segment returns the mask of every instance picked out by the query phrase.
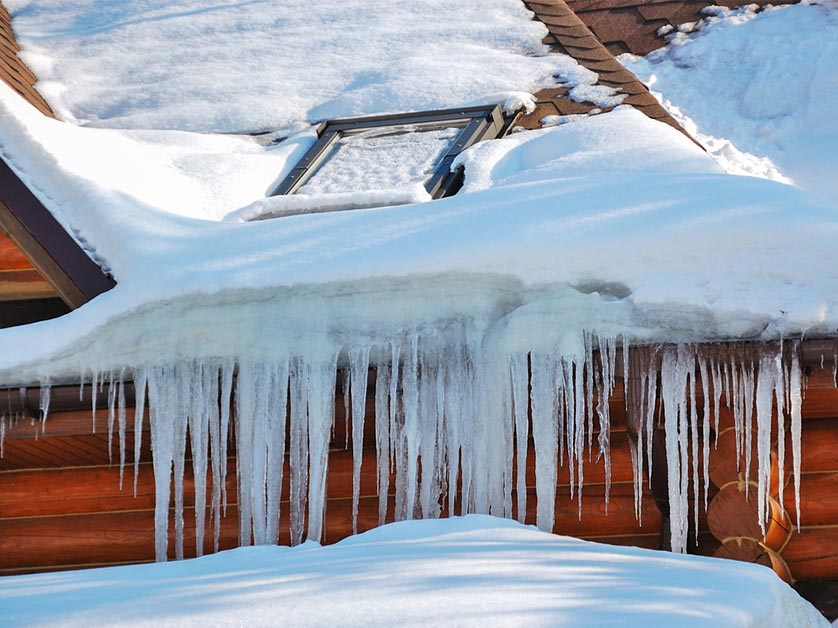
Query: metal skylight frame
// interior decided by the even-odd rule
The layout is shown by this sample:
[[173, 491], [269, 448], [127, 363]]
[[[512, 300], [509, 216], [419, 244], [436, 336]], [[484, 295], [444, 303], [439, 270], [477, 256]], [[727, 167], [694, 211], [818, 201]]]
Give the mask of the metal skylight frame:
[[463, 175], [461, 169], [451, 173], [452, 163], [459, 153], [479, 141], [500, 137], [506, 133], [514, 118], [504, 117], [501, 104], [442, 110], [327, 120], [318, 127], [318, 139], [288, 175], [283, 179], [270, 196], [293, 194], [312, 177], [330, 154], [335, 144], [343, 138], [373, 129], [382, 130], [392, 129], [395, 133], [402, 127], [407, 131], [413, 128], [432, 130], [465, 123], [449, 149], [435, 166], [433, 171], [424, 184], [427, 191], [434, 198], [441, 198], [455, 194], [461, 188]]

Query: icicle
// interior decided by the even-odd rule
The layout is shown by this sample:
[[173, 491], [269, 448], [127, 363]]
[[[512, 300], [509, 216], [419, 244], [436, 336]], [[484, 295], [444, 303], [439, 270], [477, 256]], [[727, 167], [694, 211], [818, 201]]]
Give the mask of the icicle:
[[145, 369], [138, 369], [136, 368], [132, 371], [134, 380], [135, 402], [134, 425], [134, 472], [133, 493], [135, 498], [137, 495], [137, 487], [142, 444], [142, 436], [145, 407], [146, 385], [146, 379], [147, 373]]
[[[557, 482], [558, 444], [558, 413], [556, 393], [556, 364], [551, 355], [533, 354], [531, 358], [531, 388], [532, 428], [535, 456], [537, 511], [537, 526], [544, 531], [552, 531], [555, 519], [555, 498]], [[578, 465], [581, 467], [581, 456]]]
[[745, 454], [745, 495], [748, 500], [750, 481], [750, 473], [753, 451], [754, 414], [756, 397], [757, 375], [757, 365], [752, 356], [749, 356], [750, 364], [743, 364], [742, 377], [743, 384], [741, 389], [742, 397], [742, 405], [744, 409], [744, 419], [742, 437]]
[[220, 468], [221, 472], [222, 507], [224, 516], [226, 516], [227, 508], [227, 489], [226, 485], [227, 465], [227, 447], [229, 435], [229, 428], [232, 403], [232, 393], [235, 369], [234, 361], [230, 360], [222, 363], [221, 371], [220, 408], [219, 452], [222, 463]]
[[341, 387], [344, 409], [344, 449], [349, 449], [351, 416], [350, 393], [350, 369], [344, 369], [342, 373]]
[[792, 342], [791, 353], [790, 384], [789, 394], [791, 401], [791, 439], [793, 452], [793, 476], [795, 496], [796, 516], [796, 523], [799, 531], [800, 525], [800, 490], [801, 458], [802, 406], [802, 371], [799, 356], [799, 341]]
[[689, 390], [689, 413], [687, 417], [689, 425], [689, 434], [690, 452], [692, 475], [692, 484], [694, 492], [694, 499], [692, 503], [692, 507], [694, 518], [694, 524], [695, 544], [698, 545], [698, 521], [699, 515], [698, 508], [699, 500], [698, 496], [699, 484], [699, 440], [696, 395], [696, 362], [694, 352], [687, 365], [688, 384]]
[[688, 476], [688, 468], [686, 462], [686, 411], [683, 400], [686, 388], [685, 352], [679, 347], [666, 346], [663, 353], [661, 369], [661, 383], [663, 402], [666, 439], [666, 451], [668, 470], [668, 484], [670, 515], [671, 546], [673, 551], [682, 553], [686, 551], [688, 511], [687, 496], [685, 488], [685, 480]]
[[331, 360], [313, 363], [306, 361], [303, 366], [306, 377], [308, 400], [309, 471], [308, 518], [307, 539], [319, 542], [322, 540], [326, 500], [326, 485], [330, 435], [334, 419], [334, 396], [337, 353]]
[[400, 441], [403, 445], [406, 458], [405, 477], [405, 492], [404, 503], [401, 515], [401, 519], [411, 519], [415, 517], [416, 503], [416, 494], [418, 478], [419, 403], [418, 384], [418, 337], [414, 336], [410, 339], [409, 351], [405, 357], [402, 376], [402, 402], [404, 419]]
[[152, 460], [155, 479], [155, 555], [158, 562], [167, 561], [169, 503], [170, 499], [170, 486], [174, 453], [174, 441], [175, 419], [174, 414], [177, 410], [173, 405], [175, 400], [170, 380], [170, 371], [161, 367], [152, 367], [143, 378], [147, 378], [151, 402], [150, 409], [151, 441], [153, 452]]
[[[703, 406], [701, 441], [702, 457], [702, 466], [704, 509], [707, 510], [709, 501], [709, 466], [710, 444], [710, 369], [708, 366], [706, 357], [701, 356], [698, 361], [701, 381], [702, 386]], [[698, 525], [696, 521], [696, 536], [698, 533]]]
[[[444, 471], [448, 488], [448, 510], [451, 515], [455, 514], [459, 473], [461, 462], [464, 467], [466, 462], [463, 458], [464, 440], [466, 436], [463, 432], [462, 409], [463, 393], [461, 389], [461, 382], [457, 375], [464, 366], [464, 356], [456, 342], [448, 351], [445, 361], [442, 365], [443, 371], [442, 377], [447, 392], [442, 400], [443, 406], [443, 426], [447, 447], [447, 467]], [[467, 500], [462, 496], [461, 512], [466, 512]]]
[[609, 402], [615, 381], [614, 375], [616, 355], [615, 344], [613, 340], [607, 339], [599, 339], [599, 350], [601, 369], [598, 388], [599, 395], [597, 405], [597, 413], [599, 418], [600, 430], [598, 440], [599, 450], [604, 459], [605, 483], [605, 511], [607, 515], [611, 488], [610, 415]]
[[268, 446], [267, 459], [268, 478], [267, 483], [267, 504], [266, 543], [277, 543], [279, 536], [279, 526], [281, 491], [285, 458], [289, 371], [288, 360], [285, 359], [272, 366], [267, 415], [268, 426], [267, 431]]
[[370, 351], [369, 347], [350, 350], [350, 368], [346, 371], [350, 373], [349, 386], [344, 386], [344, 396], [351, 395], [352, 442], [353, 452], [353, 534], [357, 534], [357, 520], [360, 496], [360, 486], [364, 439], [364, 422], [366, 410], [366, 401]]
[[[627, 420], [631, 424], [631, 417], [636, 417], [638, 421], [636, 439], [629, 438], [629, 447], [631, 459], [635, 518], [642, 527], [642, 486], [643, 464], [643, 439], [645, 412], [644, 400], [646, 371], [632, 373], [628, 356], [629, 349], [624, 342], [623, 349], [624, 353], [623, 372], [624, 395]], [[639, 354], [641, 349], [634, 349]]]
[[767, 499], [770, 480], [770, 452], [772, 420], [775, 383], [775, 375], [772, 355], [763, 355], [760, 360], [756, 393], [757, 454], [758, 470], [757, 474], [758, 490], [758, 521], [763, 537], [765, 533], [765, 522], [768, 503]]
[[559, 411], [564, 424], [565, 440], [566, 445], [569, 477], [569, 491], [570, 499], [574, 498], [576, 486], [577, 442], [577, 414], [578, 408], [574, 385], [575, 377], [575, 370], [573, 361], [562, 357], [557, 374], [557, 384], [563, 391], [563, 404]]
[[[630, 375], [630, 339], [624, 333], [621, 337], [622, 347], [622, 365], [624, 382], [628, 382]], [[626, 403], [626, 408], [628, 411], [628, 396], [624, 395]]]
[[208, 462], [209, 424], [211, 411], [207, 406], [217, 402], [209, 397], [211, 370], [209, 365], [196, 364], [192, 374], [193, 378], [189, 403], [188, 425], [192, 455], [192, 461], [194, 488], [195, 525], [196, 531], [196, 556], [203, 556], [206, 507], [206, 489]]
[[[593, 401], [594, 389], [593, 346], [592, 334], [585, 330], [582, 335], [584, 350], [584, 372], [585, 376], [584, 385], [586, 405], [585, 406], [585, 413], [587, 420], [587, 439], [588, 461], [592, 461], [594, 423], [594, 405]], [[579, 496], [580, 516], [581, 518], [581, 484], [579, 490]], [[581, 463], [578, 469], [582, 469]]]
[[529, 384], [528, 357], [525, 353], [511, 356], [510, 363], [515, 423], [516, 455], [517, 469], [516, 486], [518, 522], [524, 523], [526, 516], [527, 493], [526, 478], [529, 432], [529, 422], [528, 409], [529, 395], [528, 390]]
[[438, 427], [437, 404], [438, 355], [440, 348], [432, 338], [420, 351], [419, 358], [418, 399], [419, 403], [418, 422], [418, 456], [420, 464], [417, 505], [422, 518], [437, 518], [439, 514], [439, 484], [436, 464], [438, 459], [437, 440]]
[[191, 364], [182, 362], [175, 364], [172, 375], [175, 391], [175, 401], [174, 405], [176, 412], [172, 418], [174, 423], [174, 449], [173, 466], [175, 510], [174, 514], [175, 528], [175, 552], [177, 560], [182, 560], [184, 556], [184, 518], [183, 514], [184, 504], [184, 481], [189, 405], [191, 394]]
[[390, 424], [389, 407], [389, 389], [391, 374], [390, 366], [385, 364], [379, 364], [376, 369], [375, 400], [376, 459], [377, 465], [377, 487], [379, 500], [378, 517], [378, 525], [383, 525], [386, 521], [390, 481], [391, 463], [390, 437], [389, 430]]
[[51, 388], [49, 380], [41, 381], [40, 390], [39, 407], [41, 418], [42, 431], [44, 429], [49, 413], [51, 397]]
[[250, 361], [239, 362], [235, 392], [235, 423], [239, 527], [239, 545], [263, 544], [265, 536], [265, 499], [264, 488], [260, 491], [254, 491], [252, 487], [263, 486], [266, 479], [266, 465], [265, 438], [258, 420], [259, 412], [260, 392], [265, 386], [264, 365]]
[[91, 396], [92, 418], [92, 433], [96, 435], [96, 422], [97, 400], [97, 389], [98, 379], [99, 375], [97, 371], [92, 371]]
[[720, 412], [720, 404], [723, 391], [723, 385], [721, 371], [718, 363], [714, 359], [711, 363], [711, 367], [713, 379], [713, 406], [714, 428], [715, 432], [714, 437], [714, 449], [718, 447]]
[[124, 471], [126, 455], [126, 408], [124, 386], [124, 381], [125, 369], [120, 371], [118, 383], [117, 404], [117, 417], [119, 440], [119, 490], [121, 491], [123, 487]]
[[574, 379], [571, 385], [574, 391], [575, 404], [573, 421], [575, 425], [574, 441], [574, 450], [572, 456], [576, 459], [578, 516], [581, 520], [582, 504], [582, 493], [584, 482], [584, 461], [585, 433], [586, 424], [585, 420], [586, 400], [584, 374], [584, 362], [573, 363]]
[[652, 452], [654, 439], [654, 435], [658, 425], [656, 418], [656, 409], [658, 401], [658, 373], [659, 367], [656, 356], [650, 352], [648, 359], [646, 382], [646, 415], [644, 424], [645, 430], [645, 441], [647, 465], [647, 470], [649, 481], [649, 485], [650, 489], [653, 469], [653, 459]]
[[113, 371], [110, 371], [108, 379], [108, 455], [109, 465], [112, 464], [113, 430], [116, 417], [116, 386]]
[[220, 411], [220, 365], [213, 360], [205, 369], [205, 376], [203, 387], [206, 398], [206, 410], [208, 417], [207, 421], [209, 434], [210, 462], [212, 482], [211, 493], [211, 518], [213, 526], [213, 547], [215, 552], [219, 550], [222, 492], [222, 465], [226, 470], [227, 462], [221, 454], [220, 431], [221, 424]]
[[308, 410], [305, 396], [306, 376], [305, 369], [300, 358], [295, 358], [291, 364], [290, 375], [290, 385], [291, 389], [290, 400], [290, 455], [291, 545], [301, 544], [305, 526], [305, 501], [308, 485]]

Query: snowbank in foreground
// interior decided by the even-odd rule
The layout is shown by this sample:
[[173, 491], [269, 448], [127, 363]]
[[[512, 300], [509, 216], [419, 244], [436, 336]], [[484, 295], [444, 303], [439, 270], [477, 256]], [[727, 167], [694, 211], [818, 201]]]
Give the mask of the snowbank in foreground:
[[6, 626], [133, 627], [275, 626], [279, 624], [301, 626], [562, 626], [575, 627], [636, 626], [808, 628], [829, 623], [768, 569], [748, 564], [601, 545], [548, 534], [508, 521], [480, 515], [436, 521], [414, 521], [392, 524], [324, 548], [310, 542], [295, 548], [268, 546], [242, 548], [199, 559], [171, 563], [2, 578], [0, 607]]
[[790, 180], [833, 204], [838, 203], [838, 120], [834, 114], [834, 104], [838, 98], [838, 2], [828, 0], [816, 3], [805, 2], [791, 6], [770, 8], [756, 15], [752, 7], [734, 11], [717, 9], [718, 17], [710, 17], [698, 32], [691, 34], [677, 33], [668, 47], [641, 59], [620, 58], [639, 78], [661, 94], [668, 109], [729, 171]]

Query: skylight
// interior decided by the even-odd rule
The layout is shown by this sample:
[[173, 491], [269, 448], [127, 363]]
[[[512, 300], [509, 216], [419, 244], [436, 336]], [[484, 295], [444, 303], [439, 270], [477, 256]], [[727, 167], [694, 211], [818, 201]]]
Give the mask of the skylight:
[[318, 130], [318, 140], [272, 194], [273, 196], [299, 193], [309, 195], [341, 194], [387, 190], [397, 191], [420, 183], [433, 199], [455, 194], [462, 184], [462, 171], [451, 172], [452, 163], [458, 154], [478, 141], [498, 137], [506, 131], [511, 121], [504, 118], [500, 105], [486, 106], [391, 115], [332, 120], [323, 123]]

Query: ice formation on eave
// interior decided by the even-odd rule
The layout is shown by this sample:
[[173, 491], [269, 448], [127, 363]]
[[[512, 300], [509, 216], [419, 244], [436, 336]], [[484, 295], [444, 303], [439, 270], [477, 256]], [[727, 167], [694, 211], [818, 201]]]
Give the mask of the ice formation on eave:
[[[132, 376], [136, 390], [135, 431], [135, 479], [147, 391], [156, 493], [156, 558], [167, 560], [170, 499], [174, 500], [175, 558], [184, 557], [184, 475], [189, 444], [195, 481], [196, 550], [200, 556], [204, 545], [206, 478], [211, 477], [211, 527], [217, 549], [221, 518], [227, 509], [226, 481], [228, 446], [236, 453], [240, 545], [277, 543], [279, 534], [280, 495], [286, 453], [290, 477], [290, 539], [293, 544], [322, 538], [337, 374], [341, 371], [353, 449], [353, 517], [357, 518], [364, 432], [374, 431], [380, 524], [388, 514], [388, 495], [395, 494], [395, 519], [434, 518], [444, 513], [485, 513], [524, 520], [527, 510], [525, 466], [530, 439], [534, 449], [538, 527], [550, 531], [554, 525], [558, 465], [567, 465], [581, 512], [584, 457], [604, 457], [607, 507], [610, 484], [610, 421], [608, 400], [620, 374], [635, 388], [636, 441], [632, 443], [637, 518], [644, 474], [651, 474], [652, 425], [665, 423], [672, 549], [686, 552], [690, 519], [707, 500], [709, 454], [722, 402], [733, 410], [737, 447], [747, 475], [752, 455], [758, 458], [757, 496], [760, 525], [766, 525], [771, 468], [771, 445], [777, 440], [779, 464], [783, 469], [786, 416], [791, 428], [795, 492], [799, 494], [802, 372], [797, 341], [714, 345], [672, 344], [631, 347], [625, 339], [582, 331], [577, 351], [567, 354], [542, 347], [512, 351], [477, 322], [459, 319], [438, 325], [408, 330], [377, 342], [349, 342], [303, 353], [276, 351], [272, 358], [195, 358], [93, 374], [94, 406], [96, 389], [108, 382], [109, 434], [118, 429], [120, 469], [126, 464], [125, 380]], [[368, 381], [374, 381], [374, 422], [364, 425]], [[42, 406], [46, 421], [50, 387], [44, 382]], [[756, 451], [752, 451], [750, 433], [756, 433]], [[630, 350], [636, 364], [629, 369]]]

